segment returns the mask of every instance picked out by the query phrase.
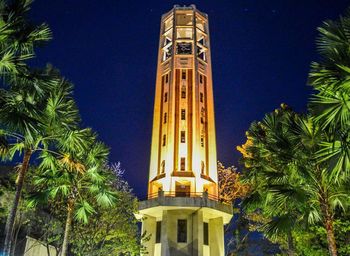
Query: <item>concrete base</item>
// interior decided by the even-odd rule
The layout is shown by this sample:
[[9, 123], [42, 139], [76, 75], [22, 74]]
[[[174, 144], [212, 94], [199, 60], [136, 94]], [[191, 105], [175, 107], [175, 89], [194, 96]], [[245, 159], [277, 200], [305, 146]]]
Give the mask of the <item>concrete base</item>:
[[[232, 208], [228, 205], [224, 206], [217, 202], [221, 206], [214, 209], [205, 205], [197, 207], [196, 203], [189, 205], [189, 198], [166, 198], [170, 202], [159, 205], [155, 202], [145, 201], [140, 204], [141, 208], [138, 216], [142, 218], [142, 231], [152, 235], [148, 241], [143, 241], [143, 245], [147, 248], [148, 256], [225, 256], [224, 245], [224, 224], [228, 223], [232, 216]], [[178, 242], [178, 220], [186, 220], [187, 224], [187, 235], [186, 242]], [[156, 232], [157, 222], [161, 222], [161, 226], [160, 243], [156, 243]], [[204, 223], [208, 224], [208, 245], [204, 241]], [[171, 204], [177, 199], [176, 206]], [[183, 200], [183, 205], [181, 206], [179, 201]], [[202, 198], [197, 198], [197, 200], [203, 200]], [[149, 206], [146, 208], [142, 207]]]

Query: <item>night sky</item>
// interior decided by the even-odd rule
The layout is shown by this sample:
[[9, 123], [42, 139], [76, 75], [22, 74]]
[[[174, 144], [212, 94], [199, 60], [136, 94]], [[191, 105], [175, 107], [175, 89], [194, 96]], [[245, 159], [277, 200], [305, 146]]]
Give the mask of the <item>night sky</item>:
[[36, 22], [47, 22], [53, 31], [53, 40], [49, 45], [37, 50], [35, 65], [40, 66], [50, 63], [59, 68], [64, 76], [75, 84], [75, 95], [83, 120], [83, 125], [91, 127], [99, 133], [100, 137], [111, 149], [110, 162], [120, 161], [125, 172], [125, 177], [138, 196], [142, 197], [146, 196], [150, 150], [154, 94], [160, 21], [161, 15], [171, 9], [174, 4], [186, 5], [196, 4], [197, 8], [209, 15], [212, 57], [218, 157], [225, 165], [237, 164], [239, 154], [235, 151], [236, 146], [245, 142], [245, 132], [252, 121], [261, 119], [265, 113], [275, 110], [283, 101], [298, 111], [305, 111], [310, 88], [306, 85], [310, 62], [317, 59], [315, 46], [316, 28], [323, 20], [336, 18], [350, 5], [350, 1], [340, 0], [274, 0], [190, 1], [169, 1], [69, 0], [36, 0], [32, 6], [32, 19]]

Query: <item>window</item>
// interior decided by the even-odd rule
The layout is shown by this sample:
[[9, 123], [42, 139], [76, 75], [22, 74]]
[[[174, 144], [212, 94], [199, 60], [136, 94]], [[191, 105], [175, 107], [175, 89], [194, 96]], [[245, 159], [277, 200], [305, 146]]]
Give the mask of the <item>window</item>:
[[205, 172], [205, 166], [204, 161], [201, 161], [201, 173], [204, 174]]
[[165, 173], [165, 160], [163, 160], [161, 164], [161, 173]]
[[197, 46], [197, 55], [201, 60], [206, 61], [206, 49], [200, 45], [198, 43]]
[[181, 98], [186, 98], [186, 86], [182, 86], [181, 91]]
[[164, 113], [163, 123], [165, 123], [163, 124], [167, 123], [167, 113]]
[[203, 241], [204, 245], [209, 245], [209, 231], [208, 233], [209, 229], [208, 224], [209, 223], [203, 222]]
[[161, 221], [157, 221], [156, 224], [156, 243], [160, 243], [161, 241]]
[[166, 36], [165, 36], [163, 40], [163, 46], [168, 46], [172, 41], [170, 37]]
[[201, 147], [204, 147], [204, 139], [202, 135], [201, 140]]
[[165, 61], [171, 57], [172, 53], [172, 46], [171, 48], [172, 44], [170, 42], [168, 45], [163, 48], [163, 54], [162, 61]]
[[165, 146], [166, 144], [166, 135], [163, 135], [162, 146]]
[[203, 102], [203, 93], [200, 93], [200, 102], [204, 103]]
[[203, 106], [201, 109], [201, 123], [204, 124], [205, 120], [205, 110]]
[[201, 19], [203, 18], [197, 17], [196, 18], [196, 27], [202, 31], [205, 32], [207, 31], [207, 24], [206, 24], [205, 20]]
[[183, 157], [181, 157], [180, 163], [180, 167], [181, 171], [185, 171], [185, 158]]
[[186, 113], [185, 109], [181, 109], [181, 120], [185, 120], [186, 118]]
[[168, 59], [172, 56], [172, 29], [170, 29], [163, 35], [163, 39], [162, 56], [162, 61], [166, 61]]
[[190, 197], [191, 194], [190, 193], [191, 189], [190, 185], [185, 185], [178, 182], [176, 182], [175, 185], [175, 196], [178, 197]]
[[168, 99], [167, 98], [168, 94], [166, 92], [164, 95], [164, 102], [167, 102]]
[[168, 83], [169, 79], [169, 75], [167, 74], [166, 73], [165, 79], [165, 83]]
[[181, 77], [184, 81], [186, 78], [186, 70], [182, 70], [182, 74]]
[[176, 17], [176, 25], [181, 26], [189, 26], [193, 24], [192, 20], [193, 18], [193, 17], [192, 13], [183, 13], [181, 14], [177, 14]]
[[179, 219], [178, 218], [177, 229], [177, 242], [180, 243], [187, 243], [187, 220]]
[[203, 82], [203, 77], [200, 73], [199, 78], [199, 80], [202, 85]]
[[207, 40], [204, 34], [203, 34], [198, 31], [197, 32], [197, 40], [198, 44], [199, 44], [203, 46], [207, 46]]
[[171, 16], [165, 20], [164, 23], [164, 31], [166, 31], [170, 29], [171, 27], [172, 29], [173, 23], [173, 16]]
[[192, 39], [192, 32], [193, 34], [192, 28], [177, 28], [177, 39]]
[[181, 143], [185, 143], [185, 131], [181, 131]]

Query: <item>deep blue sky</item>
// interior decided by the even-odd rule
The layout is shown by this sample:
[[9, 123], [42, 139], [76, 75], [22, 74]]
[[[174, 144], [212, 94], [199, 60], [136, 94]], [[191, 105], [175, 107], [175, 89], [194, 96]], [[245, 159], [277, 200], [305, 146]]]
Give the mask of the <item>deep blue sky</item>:
[[198, 1], [171, 1], [67, 0], [36, 0], [32, 6], [32, 19], [37, 22], [48, 22], [53, 32], [53, 41], [43, 49], [38, 49], [36, 64], [43, 66], [48, 62], [60, 69], [62, 74], [75, 84], [75, 97], [78, 103], [85, 126], [93, 127], [99, 134], [101, 139], [111, 147], [111, 162], [121, 161], [126, 177], [138, 196], [146, 195], [150, 148], [153, 105], [156, 71], [156, 62], [160, 21], [161, 15], [171, 9], [174, 4], [187, 5], [194, 3], [202, 11], [209, 15], [211, 38], [217, 137], [218, 159], [227, 165], [235, 164], [239, 156], [234, 148], [245, 141], [244, 134], [253, 120], [261, 119], [265, 113], [274, 110], [283, 101], [298, 111], [304, 111], [310, 89], [306, 84], [310, 63], [317, 58], [315, 46], [316, 28], [324, 19], [334, 19], [346, 9], [350, 1], [340, 0], [254, 0]]

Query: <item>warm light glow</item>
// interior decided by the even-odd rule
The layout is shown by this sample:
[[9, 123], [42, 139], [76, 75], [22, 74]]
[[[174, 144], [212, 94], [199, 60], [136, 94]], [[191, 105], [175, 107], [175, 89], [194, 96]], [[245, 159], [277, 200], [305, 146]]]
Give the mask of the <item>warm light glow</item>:
[[[162, 17], [155, 95], [151, 153], [149, 176], [148, 200], [140, 202], [137, 217], [142, 220], [142, 231], [152, 235], [149, 239], [141, 242], [147, 249], [147, 255], [155, 256], [166, 255], [189, 255], [193, 254], [207, 256], [211, 255], [224, 256], [224, 226], [232, 219], [232, 206], [221, 203], [218, 199], [218, 183], [216, 149], [213, 93], [207, 15], [203, 14], [192, 5], [188, 7], [175, 6], [173, 10]], [[203, 241], [203, 227], [205, 223], [210, 234], [208, 243]], [[179, 220], [182, 224], [181, 235], [188, 237], [179, 241]], [[157, 240], [155, 235], [161, 226], [161, 238]], [[176, 36], [171, 36], [174, 31]]]
[[[210, 53], [210, 49], [206, 47], [209, 43], [209, 37], [207, 33], [207, 19], [198, 12], [194, 12], [190, 9], [182, 9], [163, 17], [160, 42], [155, 97], [150, 169], [149, 174], [149, 194], [155, 194], [160, 188], [164, 191], [176, 191], [176, 182], [188, 182], [192, 193], [200, 193], [206, 190], [217, 196], [217, 169], [214, 110]], [[172, 37], [172, 31], [176, 31], [176, 38]], [[174, 24], [173, 16], [177, 17]], [[205, 52], [205, 59], [203, 59], [203, 52]]]

